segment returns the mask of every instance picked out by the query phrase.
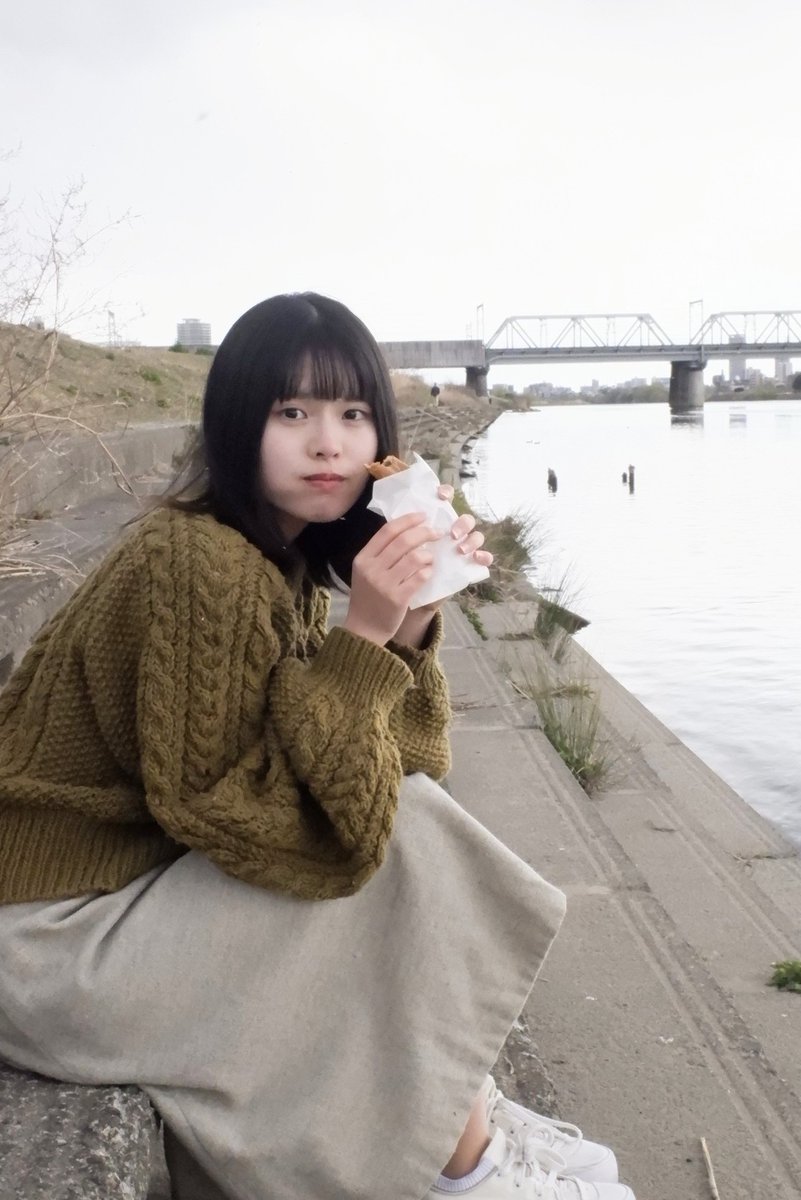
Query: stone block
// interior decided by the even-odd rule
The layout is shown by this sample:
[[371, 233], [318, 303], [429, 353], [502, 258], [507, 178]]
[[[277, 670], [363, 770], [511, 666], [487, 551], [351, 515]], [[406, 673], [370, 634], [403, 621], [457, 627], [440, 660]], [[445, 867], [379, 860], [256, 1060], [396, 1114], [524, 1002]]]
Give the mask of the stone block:
[[156, 1118], [147, 1096], [134, 1086], [86, 1086], [59, 1082], [0, 1063], [0, 1200], [147, 1200], [154, 1166]]

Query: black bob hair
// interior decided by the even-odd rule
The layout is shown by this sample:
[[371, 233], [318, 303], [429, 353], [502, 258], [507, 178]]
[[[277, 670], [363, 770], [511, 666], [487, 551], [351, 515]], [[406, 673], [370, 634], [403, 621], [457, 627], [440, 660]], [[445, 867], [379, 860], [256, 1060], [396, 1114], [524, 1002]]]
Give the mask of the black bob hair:
[[381, 518], [365, 509], [371, 495], [371, 480], [346, 516], [334, 522], [308, 525], [292, 545], [286, 547], [273, 506], [264, 498], [259, 485], [260, 444], [268, 415], [274, 403], [295, 397], [310, 371], [313, 394], [322, 399], [356, 398], [370, 404], [377, 435], [377, 459], [398, 453], [397, 417], [389, 374], [376, 342], [364, 324], [341, 302], [313, 293], [278, 295], [253, 306], [235, 322], [213, 357], [203, 400], [202, 430], [185, 464], [160, 503], [193, 512], [207, 512], [239, 531], [284, 570], [300, 563], [314, 583], [336, 587], [334, 573], [349, 584], [352, 560], [383, 522]]

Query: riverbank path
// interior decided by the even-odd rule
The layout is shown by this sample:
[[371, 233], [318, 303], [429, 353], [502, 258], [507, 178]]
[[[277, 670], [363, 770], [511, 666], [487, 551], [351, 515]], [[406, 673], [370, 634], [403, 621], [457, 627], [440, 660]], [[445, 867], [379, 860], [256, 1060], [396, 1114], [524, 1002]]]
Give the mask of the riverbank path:
[[533, 624], [531, 604], [485, 605], [479, 614], [488, 640], [482, 640], [452, 601], [447, 608], [447, 638], [442, 654], [454, 705], [452, 793], [472, 814], [568, 896], [567, 917], [522, 1016], [518, 1037], [530, 1037], [553, 1086], [559, 1115], [615, 1148], [623, 1177], [641, 1200], [711, 1200], [712, 1192], [700, 1142], [705, 1137], [721, 1200], [798, 1200], [801, 1188], [801, 996], [767, 987], [772, 961], [801, 957], [801, 865], [798, 852], [621, 686], [576, 646], [572, 668], [599, 693], [604, 731], [618, 759], [608, 788], [589, 799], [541, 732], [534, 707], [509, 682], [527, 673], [525, 641], [507, 639]]

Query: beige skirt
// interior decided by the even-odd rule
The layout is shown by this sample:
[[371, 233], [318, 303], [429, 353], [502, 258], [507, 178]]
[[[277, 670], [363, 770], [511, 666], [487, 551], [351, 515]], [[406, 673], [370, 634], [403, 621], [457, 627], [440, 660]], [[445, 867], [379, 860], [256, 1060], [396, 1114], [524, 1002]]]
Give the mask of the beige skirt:
[[398, 817], [385, 864], [356, 897], [309, 903], [231, 879], [197, 852], [150, 872], [113, 895], [0, 906], [0, 1056], [18, 1066], [75, 1083], [138, 1083], [206, 1172], [236, 1200], [364, 1200], [382, 1193], [396, 1200], [421, 1200], [453, 1151], [475, 1095], [524, 1003], [563, 916], [565, 898], [461, 809], [438, 785], [419, 774], [404, 780]]

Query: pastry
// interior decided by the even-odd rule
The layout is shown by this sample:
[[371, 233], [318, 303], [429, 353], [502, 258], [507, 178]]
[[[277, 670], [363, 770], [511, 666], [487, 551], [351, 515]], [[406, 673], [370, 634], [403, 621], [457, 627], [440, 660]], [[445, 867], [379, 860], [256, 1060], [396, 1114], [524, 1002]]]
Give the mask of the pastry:
[[367, 470], [374, 479], [380, 479], [385, 478], [404, 470], [408, 469], [408, 464], [395, 456], [389, 455], [380, 462], [375, 462], [367, 465]]

